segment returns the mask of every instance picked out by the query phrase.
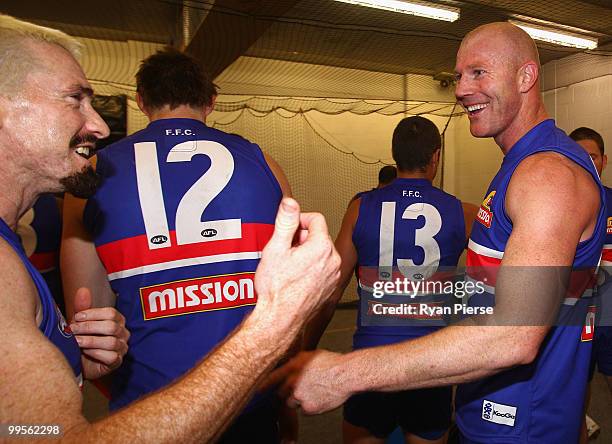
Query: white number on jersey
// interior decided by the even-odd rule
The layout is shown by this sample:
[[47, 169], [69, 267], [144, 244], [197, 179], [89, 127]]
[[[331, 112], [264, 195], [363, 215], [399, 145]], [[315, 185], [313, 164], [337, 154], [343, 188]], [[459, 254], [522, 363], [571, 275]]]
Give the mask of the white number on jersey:
[[[234, 170], [234, 160], [229, 150], [218, 142], [198, 140], [185, 142], [175, 145], [168, 154], [166, 162], [189, 162], [197, 153], [208, 156], [211, 162], [210, 167], [190, 188], [180, 200], [175, 217], [176, 236], [178, 245], [238, 238], [242, 237], [241, 226], [241, 219], [230, 219], [207, 221], [201, 221], [202, 215], [210, 203], [217, 197], [230, 181]], [[170, 237], [163, 195], [155, 141], [135, 143], [135, 162], [138, 190], [148, 243], [150, 249], [166, 248], [170, 246]]]
[[[405, 208], [401, 219], [411, 219], [416, 220], [419, 216], [425, 219], [424, 226], [415, 230], [415, 245], [421, 248], [424, 254], [423, 263], [417, 266], [412, 259], [397, 258], [397, 267], [403, 275], [410, 279], [416, 274], [420, 274], [424, 280], [437, 271], [440, 259], [440, 248], [434, 237], [440, 230], [442, 226], [441, 215], [435, 206], [425, 203], [414, 203]], [[380, 222], [379, 263], [379, 280], [391, 280], [391, 272], [393, 265], [393, 256], [395, 237], [395, 224], [396, 202], [383, 202], [382, 206]]]

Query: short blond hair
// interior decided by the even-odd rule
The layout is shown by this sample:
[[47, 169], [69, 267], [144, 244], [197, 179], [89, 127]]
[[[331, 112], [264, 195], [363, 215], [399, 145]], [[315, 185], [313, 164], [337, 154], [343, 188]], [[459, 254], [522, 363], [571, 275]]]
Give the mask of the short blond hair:
[[36, 68], [40, 68], [35, 55], [27, 43], [34, 42], [40, 42], [58, 45], [68, 51], [76, 60], [80, 57], [83, 47], [79, 41], [63, 32], [58, 30], [29, 23], [4, 14], [0, 14], [0, 95], [10, 95], [18, 91], [27, 73]]

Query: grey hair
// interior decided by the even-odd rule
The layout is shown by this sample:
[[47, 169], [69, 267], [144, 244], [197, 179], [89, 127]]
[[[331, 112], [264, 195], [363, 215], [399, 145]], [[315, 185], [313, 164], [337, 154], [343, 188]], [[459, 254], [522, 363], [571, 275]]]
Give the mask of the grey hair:
[[44, 42], [57, 45], [65, 49], [77, 59], [81, 56], [83, 46], [78, 40], [58, 30], [29, 23], [4, 14], [0, 14], [0, 94], [7, 96], [16, 93], [28, 72], [40, 67], [32, 50], [27, 43], [32, 42]]

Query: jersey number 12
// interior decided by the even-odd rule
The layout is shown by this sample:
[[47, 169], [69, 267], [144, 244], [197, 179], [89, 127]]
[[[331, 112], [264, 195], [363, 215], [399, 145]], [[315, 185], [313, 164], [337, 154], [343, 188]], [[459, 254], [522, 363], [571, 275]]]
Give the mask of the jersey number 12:
[[[175, 228], [177, 244], [181, 245], [238, 238], [242, 237], [241, 226], [241, 219], [230, 219], [202, 221], [202, 214], [210, 203], [217, 197], [230, 181], [234, 170], [234, 160], [229, 150], [218, 142], [198, 140], [178, 143], [169, 152], [165, 162], [189, 162], [197, 154], [206, 155], [210, 160], [210, 167], [189, 189], [180, 200], [175, 217]], [[149, 248], [156, 249], [169, 247], [171, 243], [162, 189], [156, 146], [156, 142], [141, 142], [134, 145], [136, 173], [139, 197]]]

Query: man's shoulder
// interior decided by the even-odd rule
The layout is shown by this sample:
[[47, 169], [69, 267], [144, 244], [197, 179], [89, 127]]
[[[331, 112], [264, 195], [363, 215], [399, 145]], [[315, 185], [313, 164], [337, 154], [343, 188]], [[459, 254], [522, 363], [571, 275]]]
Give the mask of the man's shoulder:
[[[570, 158], [561, 153], [550, 151], [546, 151], [527, 157], [518, 165], [511, 178], [505, 200], [506, 209], [510, 219], [516, 222], [518, 217], [524, 218], [532, 226], [550, 225], [555, 221], [564, 221], [565, 225], [591, 226], [596, 218], [597, 212], [600, 207], [600, 188], [599, 181], [595, 179], [589, 171]], [[540, 221], [540, 225], [535, 222]]]
[[523, 179], [528, 178], [533, 178], [542, 179], [542, 185], [546, 185], [546, 182], [555, 181], [565, 181], [578, 176], [585, 177], [589, 177], [590, 173], [585, 168], [563, 153], [555, 151], [542, 151], [530, 155], [521, 160], [516, 167], [511, 178], [519, 178]]
[[547, 151], [534, 154], [522, 160], [515, 169], [510, 180], [506, 197], [518, 197], [521, 201], [528, 196], [534, 197], [539, 196], [548, 202], [548, 209], [553, 202], [563, 202], [567, 204], [584, 201], [589, 196], [598, 197], [598, 183], [589, 171], [563, 154], [552, 151]]
[[461, 201], [454, 195], [442, 189], [432, 185], [431, 188], [431, 192], [432, 200], [436, 200], [451, 204], [457, 205], [461, 206]]
[[16, 252], [15, 247], [8, 242], [5, 238], [0, 237], [0, 259], [2, 266], [0, 273], [0, 301], [0, 310], [25, 310], [35, 314], [40, 302], [37, 297], [36, 288], [28, 271], [25, 260]]

